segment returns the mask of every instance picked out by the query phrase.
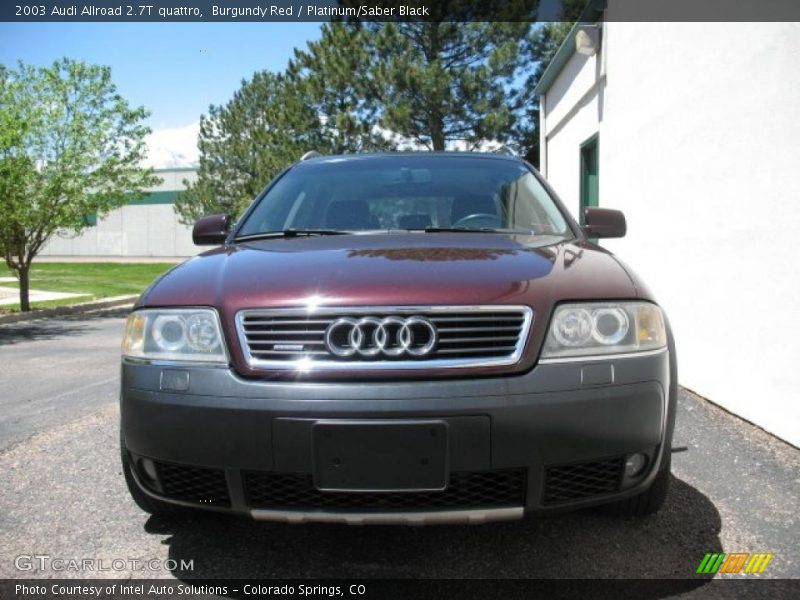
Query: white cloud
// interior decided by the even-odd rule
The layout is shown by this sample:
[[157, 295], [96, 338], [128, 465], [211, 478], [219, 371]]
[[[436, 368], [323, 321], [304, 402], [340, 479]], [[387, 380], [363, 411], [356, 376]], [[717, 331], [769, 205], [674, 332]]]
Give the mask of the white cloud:
[[199, 130], [199, 122], [195, 122], [188, 125], [178, 127], [158, 129], [149, 134], [146, 139], [148, 147], [148, 155], [143, 165], [157, 168], [189, 167], [198, 165], [199, 154], [197, 147], [197, 141]]

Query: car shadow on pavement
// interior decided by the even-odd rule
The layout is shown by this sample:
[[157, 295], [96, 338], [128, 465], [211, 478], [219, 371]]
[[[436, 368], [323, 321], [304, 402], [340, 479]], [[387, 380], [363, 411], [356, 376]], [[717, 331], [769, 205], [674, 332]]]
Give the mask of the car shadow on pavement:
[[681, 593], [707, 583], [708, 579], [694, 574], [705, 553], [720, 549], [720, 515], [710, 500], [695, 488], [673, 477], [667, 503], [657, 515], [644, 518], [625, 518], [608, 516], [589, 510], [544, 517], [529, 517], [520, 521], [471, 526], [434, 526], [426, 527], [269, 524], [212, 513], [199, 513], [169, 520], [152, 516], [145, 525], [147, 533], [168, 534], [169, 556], [179, 567], [182, 561], [192, 561], [193, 570], [173, 571], [173, 575], [188, 582], [196, 578], [259, 578], [266, 579], [327, 578], [389, 579], [400, 578], [497, 578], [502, 579], [553, 578], [680, 578], [647, 589], [658, 590], [650, 597], [659, 598]]
[[26, 341], [47, 340], [62, 337], [72, 337], [91, 334], [97, 330], [91, 326], [93, 321], [108, 318], [124, 318], [130, 312], [130, 308], [112, 308], [114, 309], [99, 310], [86, 313], [62, 316], [8, 324], [0, 324], [0, 346], [13, 344]]

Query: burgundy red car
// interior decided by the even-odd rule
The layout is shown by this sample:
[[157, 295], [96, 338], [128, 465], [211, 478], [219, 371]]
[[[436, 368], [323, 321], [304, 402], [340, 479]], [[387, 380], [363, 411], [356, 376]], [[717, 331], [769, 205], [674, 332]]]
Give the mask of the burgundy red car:
[[580, 227], [534, 168], [516, 157], [501, 154], [393, 153], [308, 158], [291, 166], [273, 180], [235, 223], [226, 215], [206, 216], [194, 226], [195, 243], [216, 246], [167, 272], [142, 295], [128, 319], [122, 353], [121, 448], [125, 477], [134, 500], [149, 513], [199, 508], [291, 522], [400, 523], [474, 522], [518, 518], [527, 514], [604, 504], [627, 515], [658, 511], [667, 493], [677, 390], [675, 349], [667, 318], [642, 280], [594, 240], [625, 235], [625, 218], [616, 210], [587, 208]]

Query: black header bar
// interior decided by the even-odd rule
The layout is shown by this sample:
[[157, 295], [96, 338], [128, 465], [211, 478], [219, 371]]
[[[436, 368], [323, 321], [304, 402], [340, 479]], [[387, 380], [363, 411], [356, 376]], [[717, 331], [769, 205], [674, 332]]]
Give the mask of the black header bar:
[[[323, 22], [334, 20], [389, 21], [558, 21], [561, 13], [561, 0], [262, 0], [4, 0], [0, 5], [0, 21], [9, 22]], [[800, 21], [800, 0], [587, 0], [586, 19], [600, 14], [604, 20], [637, 22], [654, 21], [714, 22], [769, 21]]]
[[614, 599], [639, 598], [653, 600], [680, 596], [725, 598], [760, 597], [773, 599], [796, 598], [800, 588], [800, 580], [738, 579], [718, 579], [700, 575], [687, 579], [625, 580], [621, 579], [547, 580], [458, 580], [436, 579], [369, 580], [359, 579], [244, 580], [226, 579], [199, 580], [151, 579], [0, 579], [0, 597], [9, 600], [163, 600], [179, 598], [186, 600], [202, 600], [221, 598], [244, 600], [279, 598], [375, 600], [397, 599], [408, 600], [436, 599], [483, 600], [490, 599], [517, 600], [573, 598]]

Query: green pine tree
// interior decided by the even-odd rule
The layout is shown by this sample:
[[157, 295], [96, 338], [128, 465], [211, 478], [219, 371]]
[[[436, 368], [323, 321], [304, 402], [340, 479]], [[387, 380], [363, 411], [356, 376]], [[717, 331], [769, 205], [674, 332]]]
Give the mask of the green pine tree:
[[559, 21], [539, 24], [531, 29], [522, 46], [520, 63], [523, 67], [517, 79], [523, 83], [514, 90], [512, 102], [515, 108], [516, 120], [512, 135], [512, 145], [519, 154], [538, 168], [540, 160], [539, 138], [540, 134], [540, 114], [539, 99], [534, 95], [533, 91], [547, 67], [564, 41], [586, 5], [586, 0], [561, 0], [559, 16]]
[[313, 109], [320, 119], [322, 146], [314, 149], [322, 153], [333, 154], [389, 150], [394, 148], [394, 144], [381, 134], [377, 127], [378, 123], [379, 105], [374, 95], [370, 94], [364, 74], [370, 70], [372, 57], [369, 52], [369, 32], [357, 27], [337, 23], [322, 25], [322, 35], [319, 41], [310, 42], [305, 50], [295, 50], [295, 59], [289, 62], [288, 73], [296, 93]]
[[263, 71], [244, 81], [231, 100], [224, 106], [210, 106], [208, 115], [201, 117], [198, 144], [200, 154], [198, 180], [178, 195], [175, 208], [183, 223], [190, 224], [203, 215], [215, 213], [224, 213], [238, 216], [272, 178], [307, 151], [322, 146], [323, 138], [319, 115], [296, 91], [286, 76]]
[[514, 122], [511, 85], [520, 60], [522, 43], [531, 27], [531, 22], [426, 22], [371, 23], [364, 27], [372, 33], [373, 63], [368, 75], [369, 91], [382, 106], [381, 121], [383, 126], [432, 150], [443, 151], [450, 141], [463, 140], [472, 148], [487, 140], [508, 141]]

